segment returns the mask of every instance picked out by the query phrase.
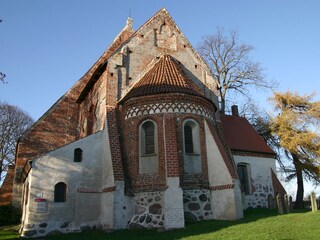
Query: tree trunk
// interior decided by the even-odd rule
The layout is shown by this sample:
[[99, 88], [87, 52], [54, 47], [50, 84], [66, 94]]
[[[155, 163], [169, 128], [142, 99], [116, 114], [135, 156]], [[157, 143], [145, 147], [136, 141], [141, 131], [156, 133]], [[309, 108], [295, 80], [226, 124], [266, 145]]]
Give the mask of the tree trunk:
[[304, 204], [303, 199], [304, 191], [303, 180], [302, 171], [298, 157], [294, 154], [291, 154], [293, 158], [293, 162], [295, 167], [297, 179], [297, 188], [296, 199], [294, 207], [296, 209], [302, 209], [304, 208]]
[[221, 114], [223, 114], [224, 116], [225, 112], [225, 101], [224, 97], [221, 96], [221, 107], [220, 111], [221, 109]]

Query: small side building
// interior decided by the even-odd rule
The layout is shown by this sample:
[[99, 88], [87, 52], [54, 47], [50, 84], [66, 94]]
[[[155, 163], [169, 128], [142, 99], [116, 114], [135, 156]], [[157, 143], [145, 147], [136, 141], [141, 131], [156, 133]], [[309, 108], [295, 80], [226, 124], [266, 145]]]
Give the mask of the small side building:
[[277, 193], [281, 193], [282, 197], [286, 194], [285, 190], [276, 176], [276, 154], [267, 144], [249, 122], [245, 117], [240, 117], [238, 113], [238, 108], [235, 104], [232, 108], [232, 115], [222, 115], [221, 118], [226, 139], [234, 160], [241, 185], [241, 189], [243, 202], [243, 209], [254, 208], [264, 208], [276, 206], [275, 205], [274, 201], [270, 202], [270, 199], [274, 199]]

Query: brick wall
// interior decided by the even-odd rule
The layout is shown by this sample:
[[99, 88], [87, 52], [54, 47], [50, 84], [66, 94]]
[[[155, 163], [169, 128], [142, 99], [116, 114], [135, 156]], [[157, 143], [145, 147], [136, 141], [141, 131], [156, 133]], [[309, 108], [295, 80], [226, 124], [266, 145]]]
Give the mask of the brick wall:
[[14, 166], [9, 166], [8, 169], [7, 174], [2, 185], [0, 189], [0, 205], [6, 205], [11, 203], [12, 199], [12, 191], [14, 176]]
[[[148, 96], [131, 99], [124, 103], [121, 107], [122, 120], [123, 124], [122, 135], [124, 163], [126, 167], [126, 176], [131, 187], [134, 192], [163, 190], [166, 186], [166, 177], [180, 177], [182, 187], [186, 189], [197, 188], [208, 188], [208, 181], [207, 160], [205, 138], [204, 121], [205, 117], [198, 114], [184, 113], [174, 112], [176, 113], [159, 113], [140, 115], [125, 119], [125, 113], [131, 109], [138, 109], [143, 106], [151, 104], [159, 105], [160, 103], [173, 102], [177, 103], [181, 100], [182, 106], [184, 102], [191, 103], [208, 109], [214, 117], [214, 106], [209, 104], [206, 100], [193, 96], [181, 94], [168, 94], [166, 95], [158, 95]], [[148, 119], [153, 121], [157, 124], [158, 134], [158, 155], [159, 169], [158, 174], [139, 174], [139, 127], [141, 123]], [[197, 122], [199, 126], [200, 134], [201, 157], [202, 169], [201, 173], [187, 175], [184, 173], [183, 144], [183, 139], [182, 124], [185, 119], [191, 119]]]

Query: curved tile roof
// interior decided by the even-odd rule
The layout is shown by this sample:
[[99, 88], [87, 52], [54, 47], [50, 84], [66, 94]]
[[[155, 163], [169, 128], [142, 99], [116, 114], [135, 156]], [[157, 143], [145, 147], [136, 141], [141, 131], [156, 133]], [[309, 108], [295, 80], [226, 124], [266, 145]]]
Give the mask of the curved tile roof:
[[124, 97], [121, 101], [126, 100], [130, 98], [151, 95], [170, 93], [181, 93], [193, 95], [202, 97], [206, 97], [205, 96], [198, 86], [191, 81], [184, 73], [179, 64], [172, 56], [165, 54], [160, 57], [160, 58], [150, 70], [140, 79]]
[[245, 151], [254, 152], [260, 153], [275, 154], [273, 150], [272, 150], [248, 121], [246, 118], [237, 116], [229, 115], [221, 115], [221, 119], [223, 126], [224, 131], [227, 142], [231, 150]]

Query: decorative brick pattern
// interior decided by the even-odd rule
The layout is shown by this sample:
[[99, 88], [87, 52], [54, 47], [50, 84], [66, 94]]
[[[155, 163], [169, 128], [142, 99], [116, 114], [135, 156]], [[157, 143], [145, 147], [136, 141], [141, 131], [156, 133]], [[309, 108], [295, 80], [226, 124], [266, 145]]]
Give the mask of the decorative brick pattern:
[[149, 115], [161, 113], [184, 113], [189, 114], [187, 113], [203, 116], [212, 120], [214, 116], [213, 115], [211, 111], [202, 106], [200, 106], [196, 104], [185, 102], [170, 102], [166, 103], [157, 103], [146, 105], [135, 107], [128, 109], [126, 113], [125, 114], [125, 119], [131, 118], [132, 117]]
[[215, 191], [219, 190], [232, 189], [235, 187], [234, 184], [224, 184], [226, 185], [211, 186], [210, 185], [210, 190]]

